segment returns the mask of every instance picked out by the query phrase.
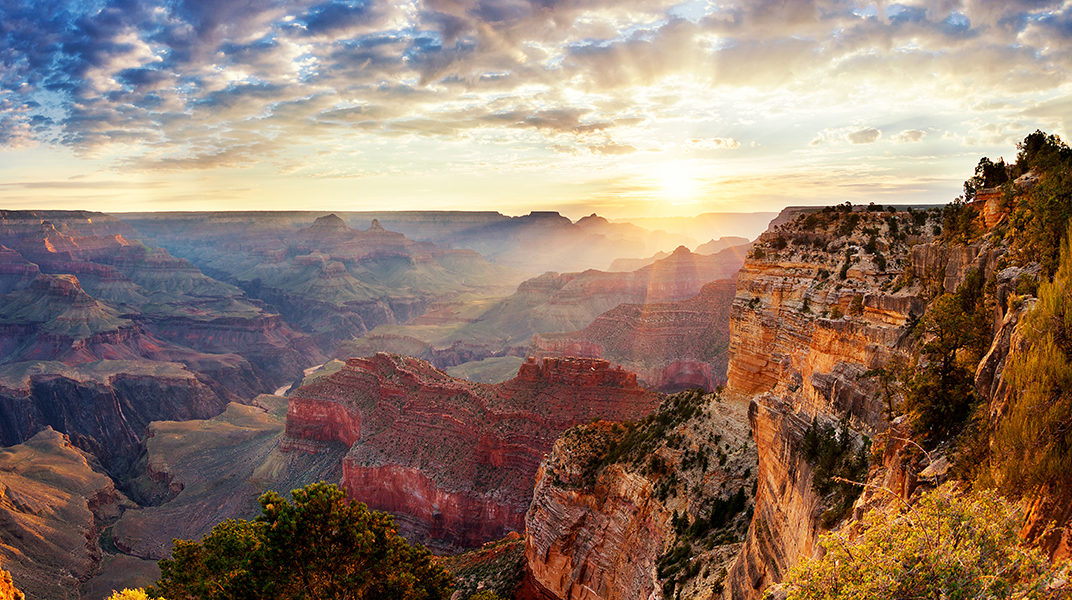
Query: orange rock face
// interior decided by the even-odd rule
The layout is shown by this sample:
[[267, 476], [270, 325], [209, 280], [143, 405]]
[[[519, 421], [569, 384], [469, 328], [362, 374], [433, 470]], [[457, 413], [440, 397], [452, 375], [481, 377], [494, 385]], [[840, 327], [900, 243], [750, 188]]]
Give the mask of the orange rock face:
[[[917, 297], [929, 285], [949, 285], [944, 281], [931, 282], [941, 273], [954, 277], [963, 270], [938, 265], [955, 262], [943, 252], [926, 253], [926, 243], [911, 250], [889, 224], [896, 221], [896, 231], [919, 241], [928, 241], [932, 224], [913, 222], [907, 213], [859, 212], [851, 213], [822, 213], [786, 223], [762, 235], [758, 255], [747, 261], [738, 276], [737, 293], [730, 322], [731, 335], [728, 392], [752, 399], [749, 416], [757, 445], [759, 468], [755, 512], [746, 543], [727, 579], [726, 586], [733, 598], [758, 598], [769, 584], [781, 581], [798, 559], [816, 551], [822, 500], [811, 490], [812, 469], [802, 454], [803, 435], [815, 416], [828, 424], [846, 415], [855, 431], [871, 435], [887, 427], [877, 381], [860, 376], [870, 369], [888, 366], [895, 357], [904, 355], [902, 325], [923, 313], [926, 304]], [[917, 277], [907, 285], [895, 286], [903, 280], [902, 261], [912, 264]], [[857, 224], [847, 232], [850, 218]], [[818, 221], [806, 227], [805, 218]], [[964, 264], [973, 262], [966, 254]]]
[[[802, 455], [803, 435], [814, 418], [830, 425], [845, 417], [856, 435], [874, 436], [890, 428], [877, 379], [863, 376], [869, 369], [888, 368], [898, 362], [910, 363], [912, 348], [905, 325], [925, 312], [927, 298], [956, 289], [970, 269], [979, 268], [986, 278], [993, 272], [1002, 252], [981, 242], [966, 246], [944, 246], [931, 238], [940, 213], [826, 212], [785, 223], [761, 236], [758, 251], [741, 269], [731, 320], [731, 354], [728, 375], [730, 393], [752, 398], [749, 414], [760, 460], [755, 512], [747, 541], [726, 582], [731, 598], [759, 598], [766, 587], [782, 580], [795, 563], [816, 553], [820, 518], [826, 507], [812, 489], [812, 468]], [[882, 468], [871, 473], [874, 481], [908, 497], [916, 485], [916, 473], [902, 470], [900, 447], [890, 445]], [[857, 505], [889, 500], [865, 493]]]
[[599, 316], [591, 325], [579, 331], [559, 334], [537, 334], [533, 339], [531, 350], [536, 357], [566, 355], [603, 358], [636, 373], [641, 381], [649, 387], [668, 392], [698, 387], [710, 390], [725, 382], [725, 372], [728, 359], [729, 317], [736, 286], [732, 279], [707, 283], [696, 296], [676, 302], [637, 304], [623, 304]]
[[339, 441], [352, 447], [343, 464], [342, 484], [352, 497], [372, 507], [396, 513], [401, 530], [411, 537], [470, 547], [502, 536], [508, 531], [521, 531], [538, 464], [559, 434], [570, 426], [595, 419], [635, 419], [652, 411], [660, 397], [638, 386], [635, 375], [601, 360], [557, 358], [523, 364], [517, 378], [498, 384], [478, 384], [453, 378], [418, 359], [381, 353], [369, 358], [351, 358], [342, 370], [291, 393], [286, 432], [292, 438]]

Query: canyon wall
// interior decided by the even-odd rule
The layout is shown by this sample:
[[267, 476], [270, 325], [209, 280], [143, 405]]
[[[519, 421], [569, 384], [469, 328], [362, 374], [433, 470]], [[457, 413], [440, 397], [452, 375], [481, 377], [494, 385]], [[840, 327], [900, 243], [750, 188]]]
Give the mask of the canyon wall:
[[[857, 208], [852, 211], [829, 210], [788, 220], [762, 235], [754, 253], [741, 270], [732, 315], [728, 394], [751, 399], [749, 417], [759, 453], [759, 477], [755, 513], [746, 543], [727, 579], [727, 596], [734, 598], [759, 598], [768, 585], [781, 581], [801, 558], [815, 556], [819, 535], [838, 520], [831, 499], [813, 491], [813, 466], [805, 455], [804, 437], [811, 423], [832, 427], [844, 419], [857, 445], [881, 435], [892, 439], [883, 389], [873, 369], [895, 370], [911, 363], [915, 340], [909, 338], [910, 327], [922, 315], [929, 301], [942, 293], [955, 291], [971, 268], [978, 268], [985, 279], [993, 274], [1003, 251], [981, 241], [964, 247], [940, 243], [932, 237], [939, 228], [941, 211], [908, 213]], [[900, 446], [888, 443], [883, 461], [871, 469], [870, 480], [908, 498], [917, 483], [917, 472], [905, 471]], [[865, 493], [857, 503], [857, 512], [869, 503], [891, 501], [880, 494]]]
[[622, 304], [600, 315], [588, 327], [575, 332], [538, 334], [533, 337], [530, 353], [540, 358], [547, 356], [574, 356], [602, 358], [636, 373], [644, 385], [665, 392], [671, 392], [698, 387], [709, 390], [726, 383], [725, 376], [728, 360], [730, 310], [736, 291], [735, 280], [722, 280], [705, 284], [696, 296], [675, 302], [635, 304]]
[[538, 464], [561, 432], [576, 424], [602, 418], [622, 420], [639, 418], [654, 409], [659, 396], [638, 386], [635, 374], [611, 367], [606, 361], [586, 359], [549, 359], [524, 363], [516, 378], [499, 384], [478, 384], [454, 378], [418, 359], [381, 353], [368, 358], [350, 358], [341, 370], [291, 392], [286, 431], [295, 452], [304, 449], [300, 441], [337, 441], [351, 447], [342, 465], [342, 485], [352, 498], [397, 515], [400, 528], [409, 537], [447, 545], [474, 546], [522, 528]]
[[532, 503], [526, 515], [526, 572], [519, 597], [523, 600], [578, 600], [676, 597], [716, 598], [724, 584], [726, 569], [740, 547], [740, 537], [746, 526], [756, 460], [755, 448], [750, 442], [744, 404], [694, 392], [682, 392], [666, 399], [655, 414], [630, 425], [602, 422], [575, 427], [562, 436], [540, 466]]

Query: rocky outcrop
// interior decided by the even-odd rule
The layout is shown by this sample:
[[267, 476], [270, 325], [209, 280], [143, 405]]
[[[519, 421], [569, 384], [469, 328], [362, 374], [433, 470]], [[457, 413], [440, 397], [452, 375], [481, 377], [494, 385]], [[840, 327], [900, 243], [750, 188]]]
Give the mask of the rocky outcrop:
[[534, 337], [529, 352], [538, 357], [567, 355], [605, 359], [637, 374], [642, 384], [660, 391], [671, 392], [697, 387], [710, 390], [726, 382], [725, 375], [728, 359], [730, 309], [736, 292], [736, 283], [731, 279], [706, 284], [695, 297], [670, 303], [623, 304], [599, 316], [591, 325], [579, 331], [559, 334], [538, 334]]
[[993, 266], [997, 253], [980, 245], [954, 250], [931, 242], [932, 223], [940, 214], [839, 208], [799, 216], [763, 234], [740, 273], [732, 314], [728, 393], [752, 399], [749, 414], [759, 453], [759, 476], [755, 512], [747, 541], [726, 582], [733, 598], [758, 598], [769, 584], [780, 581], [800, 558], [815, 553], [822, 514], [828, 507], [812, 487], [812, 468], [802, 455], [804, 433], [814, 419], [826, 424], [847, 418], [855, 435], [873, 437], [889, 427], [877, 380], [863, 376], [868, 370], [907, 361], [910, 351], [903, 326], [923, 314], [928, 299], [941, 292], [955, 289], [971, 266]]
[[72, 445], [66, 436], [47, 428], [23, 443], [0, 450], [0, 511], [3, 515], [3, 533], [0, 544], [3, 565], [11, 574], [6, 583], [13, 579], [18, 587], [34, 599], [57, 600], [71, 598], [79, 585], [93, 575], [102, 558], [99, 537], [103, 528], [117, 518], [121, 507], [131, 504], [115, 488], [110, 478], [92, 469], [92, 459]]
[[500, 538], [507, 531], [521, 531], [538, 463], [560, 433], [571, 426], [597, 418], [634, 419], [653, 410], [658, 396], [639, 387], [633, 374], [612, 367], [605, 361], [585, 359], [550, 359], [525, 363], [515, 379], [499, 384], [477, 384], [454, 378], [417, 359], [381, 353], [369, 358], [350, 358], [343, 369], [290, 393], [286, 435], [296, 440], [337, 441], [351, 446], [343, 465], [342, 484], [351, 496], [375, 508], [396, 513], [401, 530], [411, 537], [467, 547]]
[[[856, 503], [858, 513], [870, 506], [910, 497], [919, 483], [919, 475], [904, 455], [908, 423], [903, 417], [890, 424], [879, 379], [868, 375], [872, 369], [894, 370], [912, 362], [913, 343], [906, 327], [923, 315], [929, 301], [943, 293], [955, 291], [972, 269], [978, 269], [984, 281], [994, 276], [999, 303], [995, 317], [999, 324], [1005, 315], [1005, 298], [1016, 274], [999, 275], [995, 272], [1005, 251], [984, 241], [957, 246], [932, 239], [940, 212], [898, 212], [837, 208], [800, 216], [766, 232], [738, 276], [738, 293], [731, 318], [731, 353], [728, 392], [752, 398], [749, 415], [759, 451], [759, 479], [755, 513], [747, 542], [726, 583], [731, 598], [758, 598], [768, 585], [780, 581], [801, 558], [814, 556], [820, 531], [837, 524], [830, 521], [831, 498], [815, 493], [811, 465], [803, 455], [805, 432], [814, 421], [821, 426], [846, 421], [855, 440], [866, 437], [886, 440], [883, 458], [868, 476], [871, 482], [894, 493], [867, 490]], [[987, 398], [997, 385], [1009, 342], [1006, 335], [1005, 349], [983, 361], [977, 383]]]
[[533, 500], [526, 517], [526, 574], [520, 597], [525, 600], [561, 600], [689, 597], [698, 599], [718, 597], [728, 565], [740, 546], [738, 536], [746, 524], [756, 454], [749, 441], [743, 403], [689, 393], [669, 397], [655, 415], [628, 427], [603, 421], [574, 428], [561, 437], [539, 468]]

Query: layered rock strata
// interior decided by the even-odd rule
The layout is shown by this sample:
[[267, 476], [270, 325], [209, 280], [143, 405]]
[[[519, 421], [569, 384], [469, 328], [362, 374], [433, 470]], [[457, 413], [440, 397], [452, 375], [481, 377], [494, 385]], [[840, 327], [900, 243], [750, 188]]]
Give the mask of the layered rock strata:
[[379, 325], [403, 323], [423, 314], [432, 303], [461, 296], [502, 295], [511, 293], [526, 274], [488, 262], [472, 250], [440, 247], [432, 243], [415, 241], [398, 232], [385, 230], [374, 218], [366, 230], [352, 229], [336, 214], [313, 216], [308, 213], [282, 213], [278, 215], [220, 213], [176, 216], [161, 215], [131, 221], [210, 274], [238, 286], [251, 296], [269, 303], [288, 320], [314, 336], [323, 352], [332, 352], [340, 341], [360, 336]]
[[[713, 255], [698, 255], [680, 246], [673, 254], [646, 267], [627, 273], [613, 273], [591, 270], [578, 273], [546, 273], [521, 283], [513, 295], [483, 306], [462, 307], [442, 303], [428, 314], [412, 321], [409, 326], [378, 330], [359, 340], [342, 344], [339, 351], [355, 356], [384, 351], [409, 353], [425, 358], [440, 368], [455, 366], [459, 360], [470, 361], [493, 357], [525, 355], [534, 335], [575, 331], [587, 327], [601, 315], [624, 304], [661, 304], [695, 297], [710, 282], [733, 277], [743, 263], [745, 247], [731, 247]], [[699, 358], [717, 354], [718, 350], [707, 348], [698, 341], [693, 349], [678, 348], [688, 355], [683, 362], [663, 374], [670, 361], [658, 358], [674, 350], [656, 348], [652, 365], [637, 360], [627, 364], [643, 372], [647, 383], [665, 381], [667, 388], [674, 388], [676, 380], [685, 385], [701, 385], [704, 381], [720, 379], [723, 367], [716, 365], [709, 375], [702, 363], [718, 362]], [[624, 358], [634, 352], [625, 348], [631, 335], [641, 344], [660, 345], [659, 339], [670, 329], [647, 319], [644, 325], [630, 325], [627, 332], [592, 333], [602, 338]], [[721, 311], [709, 302], [711, 296], [705, 295], [698, 305], [679, 310], [664, 306], [658, 309], [665, 317], [685, 319], [683, 325], [693, 328], [708, 327], [698, 312]], [[562, 345], [566, 355], [581, 351], [583, 356], [593, 356], [595, 352]], [[636, 321], [635, 309], [624, 309], [626, 313], [612, 318]], [[555, 347], [542, 349], [541, 355], [555, 355]], [[725, 332], [715, 332], [715, 338], [725, 339]], [[715, 319], [726, 323], [724, 315]]]
[[477, 384], [454, 378], [418, 359], [381, 353], [369, 358], [350, 358], [343, 369], [290, 393], [286, 435], [298, 441], [338, 441], [351, 447], [343, 463], [342, 486], [355, 498], [374, 508], [396, 513], [401, 530], [411, 537], [470, 547], [522, 529], [537, 466], [558, 435], [570, 426], [600, 418], [633, 419], [652, 411], [659, 397], [638, 386], [635, 375], [612, 367], [605, 361], [586, 359], [549, 359], [524, 363], [517, 377], [500, 384]]
[[591, 325], [580, 331], [558, 334], [539, 334], [534, 336], [530, 350], [536, 357], [567, 355], [605, 359], [637, 374], [642, 384], [661, 391], [670, 392], [699, 387], [709, 391], [724, 383], [728, 359], [729, 331], [729, 316], [737, 285], [731, 279], [706, 284], [695, 297], [673, 303], [623, 304], [599, 316]]
[[689, 392], [670, 397], [655, 415], [628, 427], [607, 422], [579, 426], [562, 436], [539, 468], [533, 500], [526, 517], [526, 574], [520, 597], [526, 600], [572, 600], [688, 597], [697, 599], [718, 597], [747, 522], [757, 454], [749, 441], [744, 404]]
[[[728, 392], [752, 400], [749, 415], [759, 454], [759, 479], [755, 514], [746, 544], [726, 583], [732, 598], [758, 598], [769, 584], [781, 581], [800, 558], [814, 555], [822, 516], [831, 501], [812, 490], [812, 467], [803, 454], [805, 432], [814, 419], [825, 425], [846, 419], [856, 440], [886, 432], [891, 439], [882, 389], [869, 370], [910, 364], [913, 350], [907, 327], [923, 314], [929, 301], [942, 293], [955, 291], [971, 268], [978, 268], [985, 279], [993, 274], [1003, 251], [983, 241], [966, 246], [951, 246], [934, 240], [941, 211], [913, 212], [839, 208], [801, 215], [763, 234], [738, 276], [738, 289], [732, 312]], [[916, 486], [916, 473], [904, 471], [897, 444], [890, 444], [881, 468], [870, 473], [874, 481], [908, 497]], [[865, 494], [859, 505], [891, 498]]]

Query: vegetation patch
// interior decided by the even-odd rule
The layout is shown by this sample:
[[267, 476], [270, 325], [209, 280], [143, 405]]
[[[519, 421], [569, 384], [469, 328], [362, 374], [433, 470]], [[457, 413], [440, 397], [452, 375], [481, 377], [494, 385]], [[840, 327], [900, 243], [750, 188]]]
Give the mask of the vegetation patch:
[[812, 487], [817, 494], [823, 497], [830, 506], [821, 516], [820, 523], [825, 528], [831, 527], [846, 515], [863, 489], [862, 485], [866, 480], [871, 441], [864, 437], [857, 448], [846, 420], [842, 421], [839, 428], [829, 425], [820, 425], [814, 418], [804, 437], [803, 450], [805, 460], [814, 467]]
[[1067, 592], [1067, 582], [1060, 584], [1069, 574], [1069, 563], [1050, 564], [1039, 550], [1023, 546], [1017, 533], [1023, 516], [1015, 507], [992, 492], [980, 491], [962, 495], [948, 484], [928, 493], [911, 509], [896, 508], [871, 511], [861, 522], [862, 534], [850, 542], [839, 533], [824, 536], [820, 542], [826, 552], [819, 560], [806, 559], [793, 569], [782, 587], [790, 600], [821, 600], [871, 598], [1063, 598]]

